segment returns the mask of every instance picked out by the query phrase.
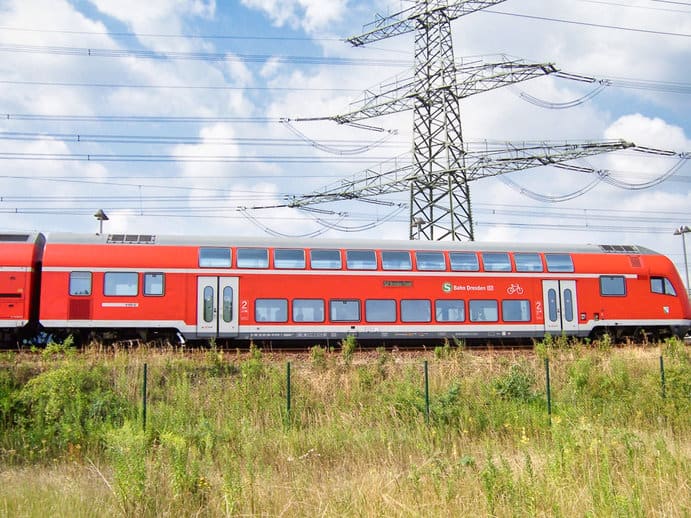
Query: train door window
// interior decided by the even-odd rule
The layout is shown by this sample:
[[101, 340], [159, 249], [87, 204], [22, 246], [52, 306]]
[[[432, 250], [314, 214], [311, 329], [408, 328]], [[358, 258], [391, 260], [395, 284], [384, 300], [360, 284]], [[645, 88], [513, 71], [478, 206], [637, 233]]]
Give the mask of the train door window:
[[138, 274], [135, 272], [106, 272], [104, 276], [104, 295], [109, 296], [136, 296], [138, 293]]
[[530, 312], [530, 302], [527, 300], [502, 300], [502, 320], [508, 322], [526, 322], [531, 320]]
[[567, 254], [557, 253], [546, 253], [545, 257], [547, 265], [547, 270], [550, 272], [574, 272], [574, 268], [573, 261], [571, 255]]
[[91, 272], [85, 272], [78, 271], [70, 273], [69, 288], [69, 294], [73, 296], [86, 296], [91, 295], [92, 285], [92, 276]]
[[567, 288], [563, 290], [563, 317], [566, 322], [573, 322], [574, 320], [573, 290]]
[[396, 322], [396, 304], [395, 300], [380, 300], [370, 299], [365, 301], [365, 320], [368, 322]]
[[203, 318], [205, 322], [209, 323], [213, 321], [214, 315], [214, 288], [210, 286], [205, 286], [203, 293]]
[[330, 320], [336, 322], [356, 322], [360, 320], [360, 302], [357, 300], [347, 300], [338, 299], [330, 301]]
[[504, 252], [486, 252], [481, 254], [483, 265], [485, 271], [511, 271], [511, 264], [509, 254]]
[[550, 322], [556, 322], [558, 317], [557, 316], [557, 291], [551, 287], [548, 291], [547, 299], [548, 301], [548, 317]]
[[431, 322], [431, 304], [429, 300], [401, 300], [401, 320], [404, 322]]
[[521, 272], [543, 272], [543, 265], [539, 253], [515, 253], [514, 258], [516, 266], [516, 271]]
[[237, 268], [268, 268], [268, 250], [265, 248], [237, 248]]
[[305, 269], [305, 253], [303, 249], [274, 249], [274, 267], [281, 269]]
[[375, 270], [377, 267], [376, 256], [374, 250], [346, 250], [346, 264], [348, 269], [355, 270]]
[[446, 264], [444, 255], [442, 252], [430, 251], [417, 251], [415, 253], [417, 268], [418, 270], [429, 271], [439, 271], [446, 270]]
[[626, 291], [625, 278], [622, 276], [600, 276], [600, 293], [604, 296], [622, 296], [626, 295]]
[[498, 302], [495, 300], [471, 300], [469, 302], [470, 320], [474, 322], [484, 321], [493, 322], [498, 321]]
[[144, 296], [160, 296], [164, 295], [164, 273], [144, 273]]
[[341, 254], [339, 250], [320, 249], [322, 250], [310, 250], [310, 261], [312, 269], [342, 269], [342, 263]]
[[223, 321], [227, 323], [232, 322], [233, 318], [233, 288], [230, 286], [224, 286], [222, 294], [222, 317]]
[[319, 299], [295, 299], [292, 303], [292, 310], [293, 320], [296, 322], [324, 322], [324, 301]]
[[451, 270], [456, 271], [479, 271], [479, 261], [476, 253], [472, 252], [452, 252], [449, 254], [450, 258]]
[[668, 278], [658, 277], [651, 277], [651, 291], [654, 293], [671, 295], [676, 297], [676, 292]]
[[382, 251], [382, 268], [385, 270], [412, 270], [412, 263], [410, 253], [406, 251]]
[[257, 299], [255, 302], [255, 320], [259, 322], [287, 322], [287, 310], [288, 304], [286, 299]]
[[204, 247], [199, 249], [199, 266], [201, 267], [230, 268], [231, 264], [231, 250], [228, 248], [206, 248]]
[[465, 321], [465, 304], [463, 300], [455, 299], [450, 300], [447, 299], [443, 300], [435, 300], [435, 316], [437, 322], [461, 322]]

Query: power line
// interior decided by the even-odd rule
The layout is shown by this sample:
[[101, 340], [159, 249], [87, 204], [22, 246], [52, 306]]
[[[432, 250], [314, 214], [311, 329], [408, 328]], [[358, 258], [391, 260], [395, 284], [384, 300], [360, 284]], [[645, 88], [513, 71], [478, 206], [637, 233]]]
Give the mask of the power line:
[[485, 10], [485, 12], [490, 13], [536, 20], [556, 22], [575, 25], [626, 31], [631, 32], [643, 33], [657, 35], [681, 37], [691, 37], [691, 34], [670, 32], [628, 27], [594, 23], [540, 16], [515, 13], [492, 10]]
[[180, 52], [170, 51], [166, 52], [145, 50], [125, 49], [105, 49], [82, 47], [47, 46], [39, 45], [12, 44], [0, 44], [0, 52], [74, 56], [83, 57], [115, 58], [134, 57], [143, 59], [164, 60], [189, 60], [215, 62], [225, 62], [264, 63], [269, 61], [297, 65], [324, 65], [366, 67], [401, 67], [410, 65], [410, 61], [379, 59], [326, 57], [280, 55], [262, 54], [248, 54], [197, 52]]

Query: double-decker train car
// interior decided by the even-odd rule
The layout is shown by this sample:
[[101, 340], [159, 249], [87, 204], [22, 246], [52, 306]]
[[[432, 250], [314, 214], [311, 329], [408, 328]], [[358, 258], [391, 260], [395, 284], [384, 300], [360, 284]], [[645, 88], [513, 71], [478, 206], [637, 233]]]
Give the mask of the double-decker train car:
[[[588, 245], [526, 245], [468, 242], [281, 240], [112, 234], [108, 235], [50, 234], [44, 245], [34, 238], [40, 257], [32, 257], [33, 282], [40, 286], [40, 297], [33, 298], [36, 323], [50, 333], [74, 333], [84, 340], [93, 337], [177, 337], [181, 340], [325, 341], [353, 335], [360, 339], [394, 342], [451, 338], [472, 340], [540, 338], [549, 333], [583, 337], [609, 333], [618, 338], [630, 336], [682, 336], [691, 326], [691, 309], [685, 288], [672, 262], [664, 256], [639, 246]], [[23, 320], [16, 321], [28, 326], [32, 321], [31, 310]]]
[[0, 235], [0, 344], [10, 340], [22, 330], [34, 329], [38, 318], [39, 301], [38, 292], [41, 268], [40, 264], [44, 243], [44, 235], [37, 233], [8, 233]]
[[619, 337], [645, 332], [662, 336], [683, 334], [691, 324], [691, 311], [684, 286], [673, 264], [664, 256], [636, 246], [537, 246], [484, 243], [397, 242], [282, 240], [174, 237], [146, 235], [82, 235], [58, 234], [49, 236], [43, 257], [39, 322], [46, 328], [142, 335], [177, 333], [186, 339], [320, 340], [354, 335], [362, 339], [420, 339], [450, 337], [466, 339], [543, 337], [547, 333], [586, 336], [607, 332]]

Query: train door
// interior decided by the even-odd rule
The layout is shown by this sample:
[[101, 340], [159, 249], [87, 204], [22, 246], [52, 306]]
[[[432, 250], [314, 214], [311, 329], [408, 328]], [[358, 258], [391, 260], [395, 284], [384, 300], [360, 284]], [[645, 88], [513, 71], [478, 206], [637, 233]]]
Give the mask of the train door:
[[578, 318], [576, 292], [576, 281], [572, 280], [545, 280], [543, 283], [543, 298], [545, 310], [545, 331], [556, 333], [578, 331]]
[[201, 338], [222, 337], [233, 337], [238, 335], [238, 277], [198, 277], [197, 330], [197, 336]]

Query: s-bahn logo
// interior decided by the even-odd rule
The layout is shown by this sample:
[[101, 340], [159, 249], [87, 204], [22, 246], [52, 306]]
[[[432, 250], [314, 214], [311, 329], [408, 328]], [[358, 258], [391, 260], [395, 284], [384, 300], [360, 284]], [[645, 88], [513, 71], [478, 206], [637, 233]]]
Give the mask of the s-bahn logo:
[[452, 292], [453, 288], [453, 286], [451, 282], [445, 282], [442, 284], [442, 288], [443, 292], [448, 293]]

